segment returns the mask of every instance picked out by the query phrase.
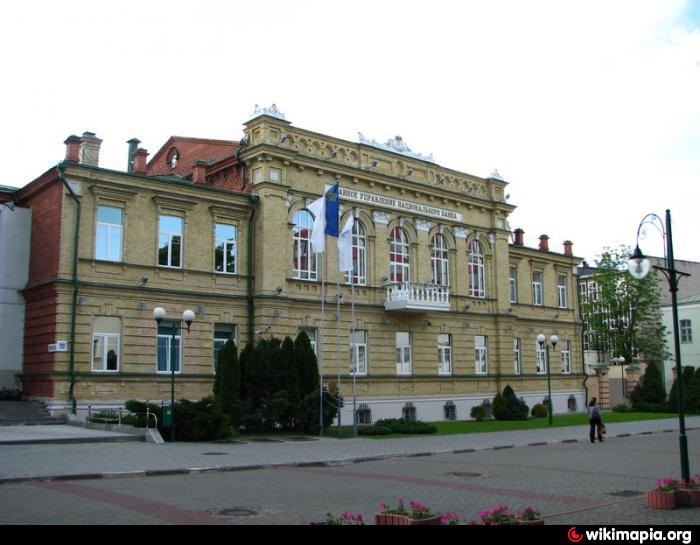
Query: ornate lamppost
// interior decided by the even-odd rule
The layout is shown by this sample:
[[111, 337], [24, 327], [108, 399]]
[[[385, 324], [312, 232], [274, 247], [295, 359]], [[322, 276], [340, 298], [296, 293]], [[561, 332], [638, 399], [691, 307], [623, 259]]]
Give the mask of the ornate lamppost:
[[[551, 388], [551, 377], [549, 351], [549, 344], [546, 344], [546, 338], [544, 334], [540, 333], [537, 337], [537, 341], [542, 348], [545, 348], [546, 352], [546, 366], [548, 389], [548, 422], [551, 427], [553, 424], [553, 406]], [[557, 335], [553, 335], [549, 338], [553, 349], [555, 349], [559, 339]]]
[[670, 210], [666, 210], [665, 223], [655, 214], [647, 214], [640, 222], [637, 233], [637, 242], [635, 250], [628, 262], [628, 271], [633, 278], [640, 280], [647, 276], [652, 267], [650, 261], [641, 251], [639, 245], [640, 234], [645, 233], [643, 229], [644, 225], [654, 225], [661, 232], [665, 242], [665, 267], [653, 266], [653, 268], [662, 271], [668, 282], [672, 300], [673, 328], [674, 346], [676, 366], [679, 427], [679, 439], [682, 479], [688, 482], [690, 475], [688, 451], [683, 400], [683, 379], [678, 321], [678, 308], [677, 301], [678, 281], [679, 277], [691, 275], [676, 270], [674, 259]]

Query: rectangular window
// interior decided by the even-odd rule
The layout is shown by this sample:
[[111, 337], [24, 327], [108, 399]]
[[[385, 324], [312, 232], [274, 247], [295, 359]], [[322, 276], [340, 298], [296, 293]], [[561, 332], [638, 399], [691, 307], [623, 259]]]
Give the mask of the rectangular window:
[[273, 181], [277, 182], [281, 181], [281, 170], [276, 168], [270, 168], [270, 180]]
[[692, 321], [689, 319], [680, 320], [680, 334], [682, 343], [693, 343], [692, 332]]
[[579, 294], [580, 304], [584, 304], [588, 302], [588, 297], [587, 286], [585, 282], [580, 282], [579, 285]]
[[571, 341], [561, 341], [561, 350], [562, 372], [564, 374], [571, 374]]
[[541, 345], [536, 341], [536, 370], [537, 374], [546, 374], [547, 370], [546, 359], [546, 347]]
[[410, 333], [406, 332], [396, 332], [396, 369], [397, 375], [410, 375], [412, 371], [411, 360], [411, 354]]
[[215, 227], [215, 272], [235, 274], [237, 272], [236, 268], [237, 246], [237, 228], [231, 225], [217, 224]]
[[176, 373], [180, 373], [181, 347], [180, 322], [168, 321], [164, 320], [158, 325], [157, 344], [157, 373], [172, 373], [171, 368]]
[[92, 371], [97, 372], [114, 372], [119, 371], [120, 357], [120, 319], [115, 317], [94, 317], [93, 322], [92, 349]]
[[262, 182], [262, 177], [263, 171], [262, 173], [262, 168], [258, 168], [253, 170], [253, 183], [257, 183]]
[[159, 219], [159, 253], [158, 262], [159, 266], [175, 268], [182, 268], [182, 262], [183, 224], [183, 218], [173, 216], [161, 215]]
[[123, 209], [107, 206], [98, 206], [97, 211], [96, 230], [95, 253], [95, 259], [120, 262], [122, 258], [123, 213]]
[[484, 375], [488, 373], [488, 364], [487, 341], [487, 337], [478, 335], [474, 337], [475, 347], [475, 359], [476, 375]]
[[438, 355], [438, 375], [452, 375], [452, 366], [451, 355], [452, 351], [451, 346], [451, 336], [448, 334], [438, 334], [438, 341], [437, 345]]
[[518, 297], [517, 274], [517, 267], [510, 267], [509, 272], [510, 296], [510, 303], [518, 303]]
[[316, 328], [310, 327], [300, 327], [298, 332], [305, 332], [309, 339], [313, 350], [316, 355], [317, 353]]
[[522, 370], [521, 361], [521, 338], [517, 338], [513, 340], [513, 352], [514, 370], [514, 374], [518, 375], [521, 374], [521, 368]]
[[567, 279], [567, 275], [559, 275], [557, 281], [558, 303], [559, 308], [568, 308], [568, 298]]
[[233, 340], [237, 345], [237, 327], [235, 324], [217, 323], [214, 326], [213, 362], [215, 374], [218, 367], [218, 353], [228, 340]]
[[543, 306], [543, 272], [533, 272], [532, 278], [533, 294], [533, 305]]
[[366, 376], [368, 372], [367, 361], [367, 331], [363, 330], [356, 330], [351, 335], [350, 341], [351, 361], [352, 368], [350, 372], [360, 376]]

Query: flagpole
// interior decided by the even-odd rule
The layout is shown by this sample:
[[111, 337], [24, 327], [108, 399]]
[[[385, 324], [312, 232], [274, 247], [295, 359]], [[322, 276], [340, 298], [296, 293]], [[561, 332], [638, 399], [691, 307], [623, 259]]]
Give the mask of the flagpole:
[[340, 287], [340, 271], [337, 271], [336, 282], [336, 300], [337, 304], [336, 315], [336, 358], [337, 374], [336, 401], [338, 405], [338, 410], [337, 414], [338, 422], [338, 436], [341, 437], [342, 433], [342, 421], [339, 403], [340, 395], [341, 375], [340, 352], [340, 340], [339, 336], [340, 318], [340, 302], [341, 298]]
[[319, 338], [319, 359], [320, 363], [319, 367], [320, 375], [320, 387], [319, 416], [320, 430], [318, 435], [323, 436], [324, 431], [323, 408], [323, 390], [324, 368], [324, 359], [323, 355], [324, 349], [323, 337], [324, 325], [325, 301], [325, 252], [323, 252], [320, 265], [321, 271], [321, 320]]
[[[353, 371], [353, 381], [352, 385], [353, 401], [353, 436], [357, 438], [357, 421], [356, 398], [356, 387], [357, 365], [355, 362], [355, 367]], [[352, 298], [351, 337], [351, 343], [354, 338], [355, 326], [355, 296], [354, 283], [351, 271], [351, 289], [352, 293], [351, 300]], [[350, 351], [351, 357], [351, 367], [352, 365], [352, 351]]]

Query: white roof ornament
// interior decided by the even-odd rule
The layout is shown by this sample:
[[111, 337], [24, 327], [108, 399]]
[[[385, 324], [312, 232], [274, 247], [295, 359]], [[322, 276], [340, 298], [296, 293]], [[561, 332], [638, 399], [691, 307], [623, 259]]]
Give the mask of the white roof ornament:
[[492, 179], [505, 182], [505, 180], [498, 171], [497, 169], [493, 169], [495, 170], [490, 174], [489, 178]]
[[266, 115], [280, 119], [286, 121], [286, 116], [277, 108], [276, 104], [272, 104], [269, 108], [260, 107], [256, 103], [254, 111], [249, 120], [251, 120], [262, 115]]
[[360, 143], [388, 151], [404, 155], [424, 161], [435, 163], [435, 161], [432, 154], [426, 155], [414, 152], [406, 145], [401, 136], [397, 136], [388, 140], [388, 141], [383, 144], [377, 142], [376, 140], [365, 137], [362, 133], [358, 133], [358, 138]]

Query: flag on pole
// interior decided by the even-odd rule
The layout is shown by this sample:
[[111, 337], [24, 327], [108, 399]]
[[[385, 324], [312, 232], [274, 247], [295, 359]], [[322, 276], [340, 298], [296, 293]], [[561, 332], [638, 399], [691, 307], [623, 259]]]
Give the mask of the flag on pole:
[[353, 268], [353, 255], [352, 250], [354, 218], [351, 214], [339, 235], [337, 243], [339, 254], [339, 272], [352, 272]]
[[323, 196], [312, 203], [308, 206], [308, 210], [314, 215], [314, 223], [310, 237], [311, 246], [314, 253], [318, 253], [325, 252], [325, 235], [327, 234], [335, 237], [339, 237], [339, 186], [337, 182]]

